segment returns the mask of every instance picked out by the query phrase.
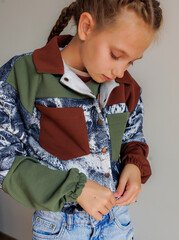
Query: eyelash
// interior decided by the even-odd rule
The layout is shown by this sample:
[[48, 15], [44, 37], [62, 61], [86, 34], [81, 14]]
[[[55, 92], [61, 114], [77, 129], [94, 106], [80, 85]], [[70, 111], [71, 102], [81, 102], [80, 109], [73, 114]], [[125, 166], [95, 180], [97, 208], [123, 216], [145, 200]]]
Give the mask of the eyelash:
[[116, 57], [111, 51], [111, 56], [114, 60], [118, 60], [119, 58], [120, 57]]
[[133, 66], [135, 64], [133, 62], [129, 62], [129, 64]]
[[[116, 57], [111, 51], [111, 57], [115, 60], [117, 60], [121, 57]], [[129, 64], [133, 66], [135, 64], [133, 62], [129, 62]]]

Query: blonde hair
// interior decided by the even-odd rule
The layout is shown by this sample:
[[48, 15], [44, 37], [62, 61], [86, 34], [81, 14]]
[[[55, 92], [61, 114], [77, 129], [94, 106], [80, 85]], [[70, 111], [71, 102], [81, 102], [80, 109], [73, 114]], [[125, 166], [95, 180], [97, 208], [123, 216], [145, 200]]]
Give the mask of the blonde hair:
[[67, 7], [62, 10], [60, 15], [55, 25], [52, 29], [48, 38], [48, 41], [54, 37], [59, 35], [68, 24], [72, 17], [74, 18], [77, 27], [80, 17], [83, 12], [88, 12], [94, 17], [95, 21], [96, 29], [100, 29], [109, 24], [115, 21], [116, 17], [119, 15], [121, 10], [125, 8], [130, 10], [134, 10], [138, 16], [142, 18], [144, 22], [150, 25], [154, 31], [159, 30], [163, 18], [162, 15], [162, 11], [159, 1], [155, 0], [77, 0], [73, 2]]

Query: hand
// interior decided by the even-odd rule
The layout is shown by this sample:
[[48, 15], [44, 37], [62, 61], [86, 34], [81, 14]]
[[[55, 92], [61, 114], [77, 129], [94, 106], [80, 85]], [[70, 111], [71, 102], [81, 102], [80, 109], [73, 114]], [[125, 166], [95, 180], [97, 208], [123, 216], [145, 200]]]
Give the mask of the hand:
[[115, 197], [121, 197], [116, 201], [116, 205], [120, 205], [121, 206], [130, 204], [136, 202], [138, 195], [141, 191], [141, 174], [139, 169], [136, 165], [132, 164], [127, 164], [124, 168], [122, 172], [119, 180], [119, 184], [117, 189], [115, 193], [114, 192]]
[[93, 217], [97, 220], [102, 220], [102, 216], [108, 214], [109, 210], [113, 207], [115, 206], [116, 200], [114, 195], [111, 190], [105, 187], [90, 180], [87, 180], [87, 181], [84, 188], [83, 189], [81, 194], [77, 199], [77, 201], [84, 210]]

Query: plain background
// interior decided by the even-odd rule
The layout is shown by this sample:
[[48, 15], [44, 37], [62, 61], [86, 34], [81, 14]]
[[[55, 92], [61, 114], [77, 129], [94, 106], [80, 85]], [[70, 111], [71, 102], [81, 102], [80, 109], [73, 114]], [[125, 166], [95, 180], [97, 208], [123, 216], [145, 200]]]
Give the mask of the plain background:
[[[144, 55], [143, 59], [137, 62], [129, 69], [131, 73], [141, 86], [143, 90], [143, 98], [145, 110], [144, 127], [145, 136], [150, 147], [149, 161], [151, 163], [153, 174], [149, 181], [142, 188], [142, 192], [139, 197], [138, 202], [130, 207], [137, 240], [178, 240], [179, 188], [178, 180], [179, 170], [179, 148], [178, 143], [179, 130], [178, 126], [179, 114], [179, 79], [178, 75], [179, 61], [179, 32], [178, 28], [179, 20], [179, 0], [161, 0], [164, 14], [164, 24], [159, 35], [157, 42], [150, 47]], [[0, 65], [4, 64], [8, 59], [15, 55], [31, 51], [44, 45], [50, 30], [56, 21], [62, 8], [72, 1], [62, 0], [0, 0]], [[4, 232], [20, 240], [31, 240], [31, 220], [33, 211], [22, 206], [1, 191], [0, 192], [0, 231]]]

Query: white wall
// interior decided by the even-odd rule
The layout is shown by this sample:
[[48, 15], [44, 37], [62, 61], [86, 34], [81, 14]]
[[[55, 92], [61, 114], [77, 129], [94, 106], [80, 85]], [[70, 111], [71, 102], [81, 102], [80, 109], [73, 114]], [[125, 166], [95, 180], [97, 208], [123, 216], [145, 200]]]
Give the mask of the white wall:
[[[178, 185], [179, 163], [178, 159], [179, 153], [178, 141], [179, 130], [178, 126], [179, 112], [178, 102], [179, 96], [179, 81], [177, 73], [179, 62], [178, 53], [179, 55], [179, 32], [178, 28], [179, 18], [179, 0], [161, 0], [164, 13], [164, 24], [158, 40], [144, 55], [144, 59], [135, 64], [130, 70], [133, 76], [143, 88], [143, 96], [145, 111], [144, 132], [150, 148], [149, 160], [150, 160], [153, 172], [151, 179], [144, 185], [137, 203], [131, 206], [131, 212], [136, 233], [136, 240], [159, 240], [178, 239], [178, 220], [179, 208], [178, 204], [179, 194]], [[0, 0], [0, 66], [14, 55], [31, 51], [44, 45], [48, 35], [60, 12], [61, 8], [70, 2], [70, 0], [61, 1], [57, 0]], [[20, 205], [0, 190], [0, 230], [15, 237], [19, 240], [31, 240], [31, 220], [33, 211]]]
[[134, 217], [136, 229], [136, 236], [137, 240], [160, 240], [179, 239], [178, 234], [178, 222], [179, 207], [178, 203], [179, 197], [179, 183], [178, 179], [179, 171], [179, 139], [178, 141], [179, 131], [178, 123], [179, 117], [179, 79], [178, 75], [179, 57], [179, 30], [178, 26], [179, 20], [179, 0], [161, 0], [164, 12], [164, 24], [158, 40], [146, 53], [143, 61], [134, 67], [131, 71], [143, 88], [143, 96], [145, 112], [144, 130], [150, 149], [149, 159], [150, 159], [153, 172], [153, 175], [147, 184], [143, 186], [143, 191], [136, 205], [132, 210], [132, 214]]

